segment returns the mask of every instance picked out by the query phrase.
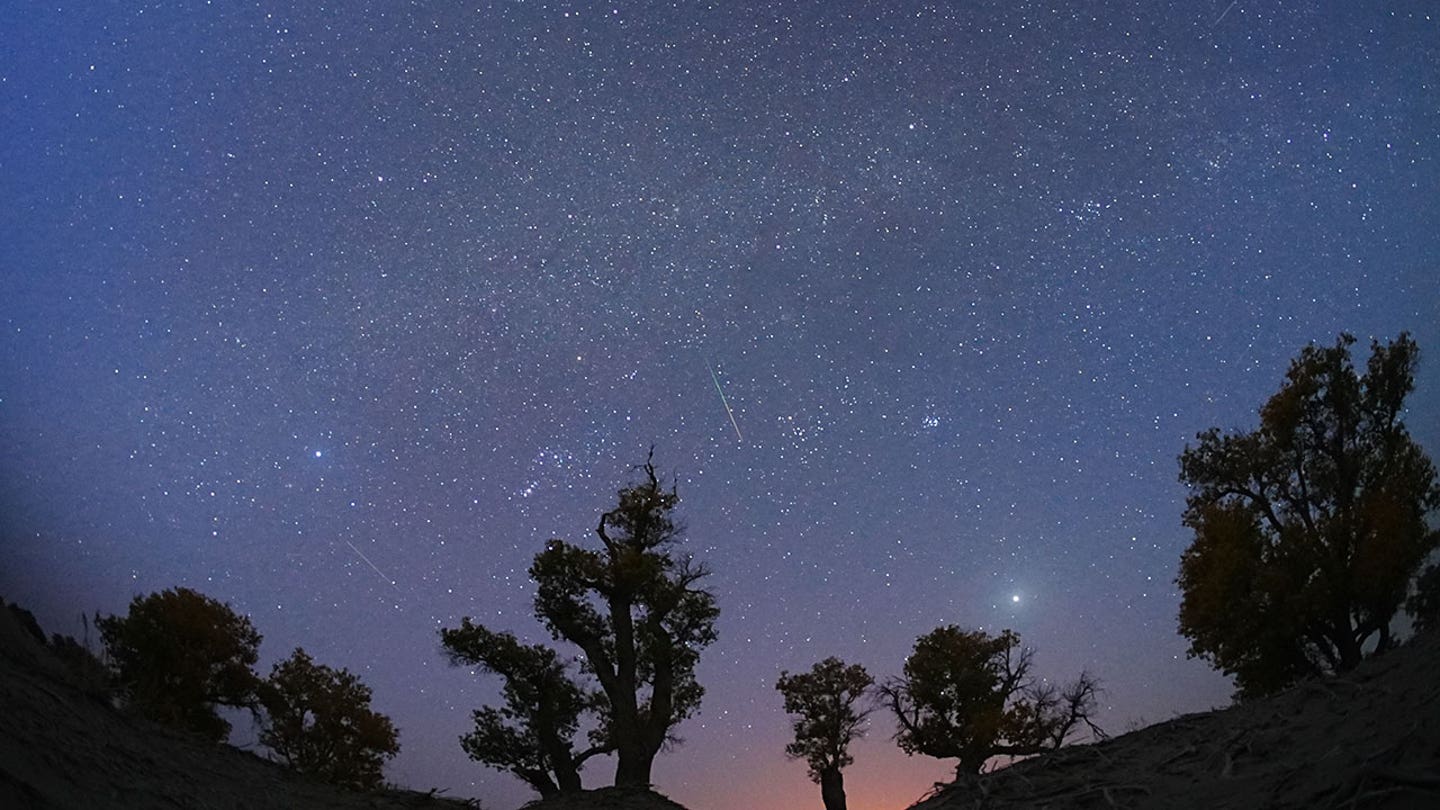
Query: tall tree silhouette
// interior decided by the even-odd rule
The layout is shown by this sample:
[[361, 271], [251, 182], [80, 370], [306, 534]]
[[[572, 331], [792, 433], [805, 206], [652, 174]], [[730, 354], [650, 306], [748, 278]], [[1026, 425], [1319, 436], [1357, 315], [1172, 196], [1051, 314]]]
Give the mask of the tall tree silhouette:
[[303, 649], [297, 648], [288, 659], [275, 664], [268, 679], [257, 689], [264, 712], [259, 740], [292, 768], [336, 784], [358, 789], [371, 789], [381, 785], [383, 763], [400, 751], [396, 731], [389, 718], [370, 709], [371, 690], [346, 669], [337, 670], [315, 663]]
[[582, 790], [580, 771], [587, 759], [611, 751], [603, 718], [592, 734], [592, 746], [577, 753], [573, 740], [584, 712], [589, 708], [603, 709], [586, 689], [572, 679], [558, 652], [544, 645], [525, 645], [509, 632], [494, 632], [466, 617], [459, 628], [441, 630], [442, 645], [453, 664], [475, 666], [502, 677], [504, 705], [498, 708], [488, 706], [474, 712], [475, 729], [460, 738], [462, 747], [472, 759], [516, 775], [545, 797]]
[[1351, 359], [1352, 336], [1343, 333], [1333, 347], [1307, 346], [1291, 364], [1280, 390], [1261, 408], [1259, 429], [1231, 434], [1209, 429], [1180, 455], [1181, 481], [1191, 488], [1183, 521], [1196, 535], [1182, 557], [1177, 581], [1183, 595], [1179, 618], [1180, 632], [1191, 640], [1190, 652], [1234, 677], [1240, 698], [1271, 693], [1307, 675], [1347, 671], [1371, 652], [1382, 652], [1394, 643], [1391, 625], [1423, 560], [1440, 544], [1440, 535], [1426, 520], [1440, 505], [1434, 465], [1409, 434], [1402, 420], [1404, 401], [1412, 389], [1418, 348], [1406, 333], [1384, 346], [1374, 341], [1364, 374], [1356, 372]]
[[831, 657], [814, 665], [809, 672], [793, 674], [783, 671], [775, 687], [783, 695], [785, 712], [795, 716], [792, 726], [795, 739], [785, 747], [787, 756], [807, 761], [810, 778], [821, 786], [822, 801], [826, 810], [847, 810], [842, 770], [854, 761], [849, 751], [849, 744], [863, 735], [865, 720], [871, 709], [859, 705], [866, 697], [874, 681], [862, 665], [847, 665], [839, 658]]
[[714, 640], [717, 609], [712, 593], [697, 586], [709, 570], [674, 549], [681, 531], [671, 515], [679, 499], [675, 489], [663, 487], [653, 466], [653, 453], [640, 468], [644, 479], [619, 491], [617, 507], [602, 514], [595, 531], [603, 547], [595, 551], [553, 539], [535, 559], [529, 573], [538, 585], [535, 612], [555, 637], [578, 645], [603, 692], [608, 721], [608, 738], [617, 753], [616, 785], [648, 785], [655, 756], [672, 737], [671, 728], [695, 712], [704, 693], [694, 674], [701, 649]]
[[883, 704], [892, 711], [898, 723], [897, 742], [906, 753], [956, 759], [957, 780], [972, 779], [991, 757], [1032, 755], [1059, 748], [1083, 725], [1099, 736], [1100, 730], [1091, 723], [1099, 683], [1086, 672], [1064, 689], [1031, 677], [1033, 651], [1021, 647], [1018, 635], [1008, 629], [994, 637], [983, 631], [966, 631], [954, 626], [943, 626], [919, 638], [904, 665], [902, 677], [890, 679], [879, 688]]
[[127, 615], [97, 618], [96, 622], [116, 677], [117, 689], [126, 706], [155, 721], [221, 741], [227, 738], [231, 725], [217, 714], [216, 706], [254, 707], [259, 679], [253, 671], [261, 638], [247, 617], [236, 614], [229, 606], [184, 587], [133, 598]]

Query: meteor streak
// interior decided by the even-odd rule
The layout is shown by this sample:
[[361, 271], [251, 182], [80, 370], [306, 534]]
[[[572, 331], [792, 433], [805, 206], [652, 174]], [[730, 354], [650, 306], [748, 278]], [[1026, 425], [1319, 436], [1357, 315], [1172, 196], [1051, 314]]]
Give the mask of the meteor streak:
[[349, 541], [345, 540], [345, 544], [379, 575], [379, 576], [398, 590], [398, 585], [394, 580], [387, 576], [365, 555]]
[[743, 442], [743, 435], [740, 430], [737, 423], [732, 410], [724, 393], [717, 376], [713, 368], [707, 359], [706, 364], [718, 394], [739, 440]]
[[1234, 6], [1238, 4], [1239, 0], [1233, 0], [1225, 9], [1221, 14], [1211, 25], [1212, 29], [1220, 23]]

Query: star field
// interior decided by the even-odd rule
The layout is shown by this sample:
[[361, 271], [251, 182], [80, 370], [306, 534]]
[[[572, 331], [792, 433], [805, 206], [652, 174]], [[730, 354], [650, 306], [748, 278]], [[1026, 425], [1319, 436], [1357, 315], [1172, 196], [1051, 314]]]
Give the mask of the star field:
[[[248, 613], [263, 635], [262, 670], [301, 644], [320, 662], [357, 671], [401, 731], [390, 780], [512, 809], [530, 797], [520, 781], [468, 761], [455, 740], [498, 684], [445, 664], [436, 631], [467, 616], [539, 641], [527, 565], [551, 536], [583, 542], [647, 448], [678, 484], [690, 550], [713, 567], [722, 638], [702, 656], [703, 711], [678, 729], [686, 744], [656, 762], [657, 787], [694, 810], [790, 808], [816, 799], [801, 765], [783, 759], [789, 729], [773, 681], [832, 654], [895, 675], [916, 636], [944, 623], [1018, 630], [1051, 678], [1091, 669], [1108, 689], [1100, 724], [1112, 731], [1226, 703], [1231, 690], [1176, 635], [1176, 566], [1187, 541], [1175, 458], [1200, 429], [1248, 427], [1301, 346], [1351, 331], [1364, 342], [1412, 331], [1424, 353], [1407, 423], [1433, 457], [1440, 441], [1440, 23], [1432, 4], [1274, 3], [417, 3], [83, 5], [0, 8], [0, 195], [0, 593], [35, 610], [48, 630], [78, 634], [80, 612], [121, 612], [132, 595], [186, 584]], [[878, 712], [845, 781], [854, 808], [903, 808], [952, 771], [946, 763], [900, 754]], [[586, 770], [589, 786], [609, 780], [604, 761]]]

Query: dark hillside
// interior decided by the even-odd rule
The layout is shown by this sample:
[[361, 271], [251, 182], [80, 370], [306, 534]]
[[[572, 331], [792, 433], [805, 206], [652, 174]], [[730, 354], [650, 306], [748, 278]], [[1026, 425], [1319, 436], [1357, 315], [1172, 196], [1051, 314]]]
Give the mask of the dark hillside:
[[15, 610], [0, 608], [0, 806], [9, 810], [95, 808], [155, 809], [204, 808], [211, 810], [379, 810], [466, 808], [475, 804], [401, 791], [351, 792], [307, 779], [271, 762], [228, 746], [210, 744], [116, 711], [82, 689]]
[[1432, 633], [1367, 664], [1346, 676], [1305, 683], [1271, 698], [1210, 713], [1188, 715], [1097, 744], [1072, 747], [982, 776], [977, 788], [943, 787], [911, 810], [953, 810], [1027, 808], [1161, 808], [1176, 810], [1213, 810], [1219, 808], [1440, 808], [1440, 634]]
[[529, 803], [522, 810], [686, 810], [683, 806], [651, 790], [628, 788], [610, 787]]
[[[1440, 804], [1440, 637], [1433, 633], [1365, 665], [1347, 677], [1306, 683], [1272, 698], [1211, 713], [1188, 715], [1094, 745], [1076, 746], [983, 776], [976, 788], [943, 787], [911, 810], [1043, 808], [1434, 808]], [[474, 807], [464, 802], [409, 792], [352, 793], [311, 781], [252, 754], [199, 741], [118, 712], [87, 693], [12, 610], [0, 609], [0, 808], [286, 808], [324, 810]], [[607, 789], [531, 805], [538, 810], [680, 810], [680, 806], [652, 792]]]

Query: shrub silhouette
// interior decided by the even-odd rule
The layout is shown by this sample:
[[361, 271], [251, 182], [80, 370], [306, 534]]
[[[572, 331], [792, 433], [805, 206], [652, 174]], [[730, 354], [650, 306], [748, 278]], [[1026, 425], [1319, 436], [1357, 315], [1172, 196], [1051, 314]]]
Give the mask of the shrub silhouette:
[[938, 758], [956, 758], [956, 779], [974, 778], [989, 759], [997, 755], [1024, 756], [1060, 748], [1082, 724], [1098, 735], [1100, 731], [1090, 721], [1099, 687], [1096, 680], [1086, 672], [1063, 690], [1031, 677], [1033, 651], [1019, 647], [1019, 636], [1008, 629], [994, 637], [983, 631], [966, 631], [954, 626], [943, 626], [918, 639], [901, 675], [879, 687], [883, 704], [893, 712], [898, 722], [897, 742], [907, 754], [919, 753]]
[[96, 620], [114, 672], [117, 690], [125, 706], [147, 718], [175, 728], [191, 731], [219, 742], [227, 738], [231, 725], [216, 713], [217, 706], [254, 708], [259, 679], [252, 671], [261, 637], [247, 617], [236, 614], [229, 606], [187, 588], [177, 588], [132, 599], [127, 616], [102, 617]]
[[1430, 564], [1417, 579], [1415, 592], [1407, 602], [1407, 611], [1414, 619], [1417, 632], [1429, 632], [1440, 626], [1440, 565]]
[[358, 789], [370, 789], [380, 786], [384, 761], [399, 752], [397, 733], [389, 718], [370, 709], [371, 690], [349, 671], [317, 664], [299, 647], [285, 660], [274, 665], [270, 676], [259, 688], [259, 702], [264, 709], [260, 741], [292, 768], [335, 784]]

